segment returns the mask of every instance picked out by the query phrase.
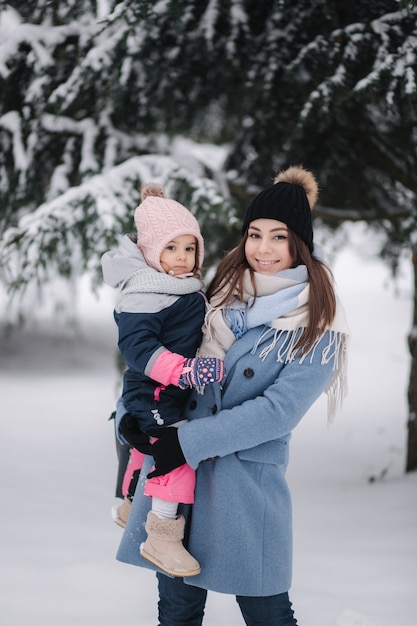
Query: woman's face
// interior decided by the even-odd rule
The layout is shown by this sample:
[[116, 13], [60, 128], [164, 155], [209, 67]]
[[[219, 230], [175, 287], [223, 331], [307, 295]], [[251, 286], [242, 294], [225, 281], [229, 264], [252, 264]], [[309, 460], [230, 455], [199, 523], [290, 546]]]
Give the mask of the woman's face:
[[276, 220], [264, 218], [260, 218], [251, 222], [248, 229], [248, 234], [245, 246], [245, 253], [247, 261], [252, 269], [257, 273], [271, 275], [289, 268], [293, 267], [293, 260], [290, 254], [289, 249], [288, 229], [285, 223]]

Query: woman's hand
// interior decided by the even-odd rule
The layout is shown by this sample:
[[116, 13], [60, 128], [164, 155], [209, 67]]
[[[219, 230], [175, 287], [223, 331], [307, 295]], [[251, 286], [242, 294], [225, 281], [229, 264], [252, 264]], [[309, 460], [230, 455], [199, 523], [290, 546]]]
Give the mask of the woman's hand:
[[178, 438], [178, 429], [175, 427], [159, 428], [154, 434], [159, 438], [152, 445], [152, 454], [154, 458], [155, 465], [155, 469], [147, 475], [148, 479], [166, 474], [178, 467], [186, 463]]

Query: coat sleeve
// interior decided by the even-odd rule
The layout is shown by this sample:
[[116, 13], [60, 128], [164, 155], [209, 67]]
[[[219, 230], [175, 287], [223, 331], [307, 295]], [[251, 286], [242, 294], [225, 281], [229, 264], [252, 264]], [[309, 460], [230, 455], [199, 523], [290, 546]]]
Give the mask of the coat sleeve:
[[[279, 439], [287, 435], [292, 431], [312, 405], [326, 388], [333, 374], [333, 360], [321, 365], [321, 346], [319, 342], [313, 358], [307, 358], [302, 362], [298, 359], [284, 365], [275, 380], [260, 394], [229, 409], [222, 409], [218, 413], [190, 421], [179, 429], [179, 441], [187, 462], [194, 469], [204, 460], [216, 457], [221, 457], [257, 446], [272, 440]], [[327, 345], [328, 340], [324, 336], [322, 342]]]
[[119, 334], [118, 346], [130, 370], [147, 376], [164, 385], [173, 384], [177, 386], [186, 358], [181, 355], [171, 352], [159, 340], [161, 333], [163, 321], [157, 314], [137, 313], [123, 313], [117, 315]]

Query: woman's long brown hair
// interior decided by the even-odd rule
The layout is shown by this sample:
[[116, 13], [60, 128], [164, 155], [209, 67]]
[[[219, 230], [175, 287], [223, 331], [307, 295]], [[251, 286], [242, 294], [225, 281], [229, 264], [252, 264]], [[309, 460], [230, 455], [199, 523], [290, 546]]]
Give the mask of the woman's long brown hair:
[[[311, 254], [308, 247], [298, 235], [289, 230], [289, 249], [293, 262], [293, 267], [300, 265], [305, 265], [309, 274], [310, 292], [308, 306], [308, 325], [302, 332], [295, 347], [296, 349], [301, 348], [303, 352], [308, 351], [315, 341], [333, 321], [336, 310], [336, 298], [333, 286], [332, 274], [325, 264]], [[245, 271], [248, 270], [254, 293], [256, 299], [255, 273], [247, 261], [245, 254], [247, 231], [238, 246], [229, 252], [219, 264], [215, 275], [207, 291], [207, 296], [209, 300], [225, 288], [224, 296], [217, 306], [224, 305], [231, 302], [235, 296], [241, 301], [243, 297], [243, 279]]]

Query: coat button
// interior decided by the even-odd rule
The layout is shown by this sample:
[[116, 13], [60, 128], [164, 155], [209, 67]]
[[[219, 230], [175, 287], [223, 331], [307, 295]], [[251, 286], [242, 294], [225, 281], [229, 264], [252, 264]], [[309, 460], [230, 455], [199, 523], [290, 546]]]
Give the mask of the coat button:
[[216, 414], [217, 412], [217, 405], [214, 405], [212, 408], [212, 414]]
[[249, 368], [246, 368], [243, 373], [245, 377], [250, 378], [254, 376], [254, 372], [253, 369]]
[[196, 400], [193, 400], [191, 401], [189, 406], [190, 410], [194, 410], [197, 406], [197, 404]]

